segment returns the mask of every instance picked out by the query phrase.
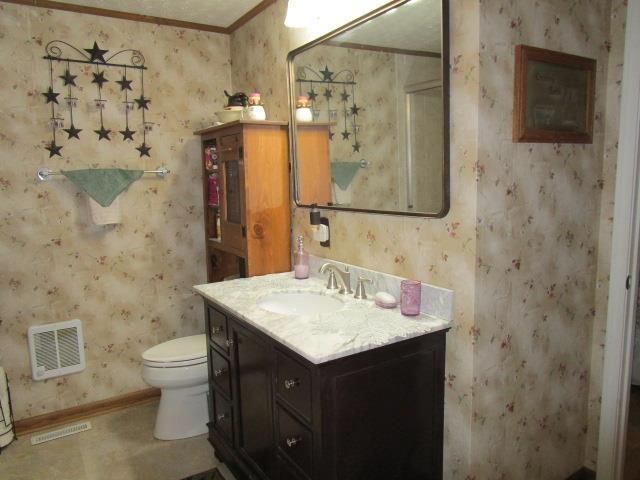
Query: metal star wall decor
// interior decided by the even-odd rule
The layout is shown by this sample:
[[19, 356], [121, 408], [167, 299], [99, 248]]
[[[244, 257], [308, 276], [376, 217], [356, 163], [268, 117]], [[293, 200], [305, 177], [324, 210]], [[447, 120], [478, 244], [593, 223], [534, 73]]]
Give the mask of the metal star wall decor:
[[97, 42], [94, 41], [94, 44], [92, 48], [88, 49], [85, 48], [84, 50], [89, 53], [91, 57], [89, 63], [96, 62], [106, 63], [104, 56], [109, 50], [103, 50], [98, 47]]
[[[336, 123], [344, 124], [344, 129], [339, 132], [343, 141], [352, 141], [353, 152], [359, 152], [362, 146], [357, 137], [359, 128], [353, 120], [349, 121], [354, 115], [360, 115], [362, 108], [355, 103], [355, 90], [357, 83], [353, 72], [347, 68], [334, 73], [326, 64], [322, 70], [316, 70], [309, 66], [296, 67], [296, 81], [298, 85], [299, 95], [306, 93], [310, 101], [315, 121], [329, 122], [330, 126], [328, 133], [329, 140], [333, 141], [336, 134], [330, 127]], [[341, 107], [337, 109], [331, 105], [334, 91], [336, 87], [336, 98], [339, 92]], [[342, 117], [342, 122], [338, 118], [339, 113]], [[318, 94], [318, 89], [322, 94]]]
[[[146, 114], [149, 110], [150, 99], [144, 94], [144, 81], [145, 59], [140, 51], [131, 49], [122, 50], [110, 54], [108, 49], [101, 48], [95, 40], [91, 48], [78, 48], [61, 40], [53, 40], [46, 45], [44, 58], [49, 64], [49, 87], [42, 94], [51, 110], [50, 122], [52, 130], [52, 139], [44, 147], [49, 153], [50, 158], [56, 155], [61, 156], [62, 146], [57, 144], [56, 131], [65, 132], [67, 141], [80, 140], [83, 129], [74, 123], [74, 112], [79, 98], [75, 98], [73, 88], [77, 88], [76, 95], [85, 91], [80, 82], [83, 78], [75, 74], [71, 66], [77, 63], [93, 65], [90, 83], [96, 86], [97, 97], [89, 97], [95, 104], [99, 120], [98, 127], [91, 130], [98, 136], [92, 139], [111, 141], [111, 134], [120, 132], [123, 141], [134, 141], [136, 132], [129, 126], [129, 114], [137, 103], [144, 129], [142, 145], [135, 147], [141, 156], [150, 156], [151, 147], [146, 143], [146, 134], [151, 132], [153, 123], [146, 120]], [[119, 96], [124, 97], [124, 129], [118, 129], [105, 127], [103, 115], [111, 99], [103, 97], [105, 92], [114, 92], [104, 88], [115, 68], [119, 80], [113, 80], [119, 87]], [[68, 115], [59, 115], [66, 110], [56, 111], [65, 106], [60, 106], [54, 80], [67, 89], [65, 98]], [[137, 70], [141, 72], [140, 82], [134, 81], [130, 73]], [[139, 91], [134, 94], [139, 98], [129, 99], [129, 92], [133, 92], [139, 84]], [[56, 72], [54, 77], [54, 65]]]

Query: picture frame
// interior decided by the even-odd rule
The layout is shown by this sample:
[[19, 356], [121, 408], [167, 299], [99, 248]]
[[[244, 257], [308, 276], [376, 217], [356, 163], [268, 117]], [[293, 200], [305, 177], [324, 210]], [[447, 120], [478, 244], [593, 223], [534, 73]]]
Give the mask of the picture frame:
[[515, 51], [514, 105], [513, 114], [513, 142], [560, 143], [592, 143], [594, 110], [596, 59], [588, 58], [525, 45], [517, 45]]

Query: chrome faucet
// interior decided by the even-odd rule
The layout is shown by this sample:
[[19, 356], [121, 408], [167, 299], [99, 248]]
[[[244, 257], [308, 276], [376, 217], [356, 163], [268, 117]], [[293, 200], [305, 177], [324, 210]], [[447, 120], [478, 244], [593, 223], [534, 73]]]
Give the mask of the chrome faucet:
[[[353, 293], [350, 282], [350, 273], [347, 266], [343, 272], [337, 265], [331, 263], [324, 263], [319, 271], [322, 274], [326, 273], [327, 269], [330, 273], [327, 285], [327, 289], [339, 289], [339, 293], [344, 294], [351, 294]], [[337, 283], [335, 274], [337, 274], [340, 284], [339, 288]]]

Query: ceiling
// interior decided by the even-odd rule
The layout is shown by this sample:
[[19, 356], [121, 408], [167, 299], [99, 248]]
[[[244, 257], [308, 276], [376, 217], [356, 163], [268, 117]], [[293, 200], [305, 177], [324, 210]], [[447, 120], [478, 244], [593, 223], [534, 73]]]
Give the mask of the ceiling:
[[426, 52], [441, 53], [441, 0], [412, 0], [396, 9], [392, 10], [332, 39], [332, 41], [355, 43], [365, 45], [405, 50], [410, 50]]
[[262, 0], [63, 0], [63, 3], [103, 9], [161, 18], [201, 24], [225, 28], [231, 25], [259, 4]]

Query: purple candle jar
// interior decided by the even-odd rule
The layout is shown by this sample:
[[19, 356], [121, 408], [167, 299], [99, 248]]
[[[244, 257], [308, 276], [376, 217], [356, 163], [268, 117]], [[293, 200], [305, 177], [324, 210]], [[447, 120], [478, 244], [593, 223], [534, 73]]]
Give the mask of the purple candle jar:
[[421, 282], [413, 280], [403, 280], [401, 283], [401, 314], [411, 316], [419, 315], [421, 302]]

